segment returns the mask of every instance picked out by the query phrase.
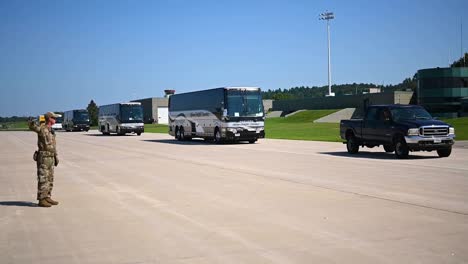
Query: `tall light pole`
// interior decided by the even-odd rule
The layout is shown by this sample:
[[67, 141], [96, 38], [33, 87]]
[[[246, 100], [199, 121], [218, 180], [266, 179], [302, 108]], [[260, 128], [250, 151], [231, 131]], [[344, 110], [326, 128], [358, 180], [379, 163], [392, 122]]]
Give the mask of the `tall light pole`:
[[334, 19], [334, 14], [335, 13], [326, 11], [325, 13], [320, 14], [320, 20], [326, 20], [327, 22], [327, 28], [328, 48], [328, 80], [329, 92], [328, 96], [334, 96], [334, 93], [331, 92], [331, 70], [330, 51], [330, 29], [329, 20]]

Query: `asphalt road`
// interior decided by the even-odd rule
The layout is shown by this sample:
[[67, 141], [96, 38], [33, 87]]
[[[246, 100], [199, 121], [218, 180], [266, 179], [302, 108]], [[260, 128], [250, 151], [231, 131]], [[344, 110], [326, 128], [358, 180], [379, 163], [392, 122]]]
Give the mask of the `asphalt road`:
[[36, 136], [29, 132], [1, 132], [0, 140], [0, 263], [227, 263], [468, 263], [468, 148], [455, 148], [450, 158], [438, 158], [436, 153], [416, 152], [407, 160], [397, 160], [381, 148], [366, 149], [358, 155], [348, 156], [342, 143], [335, 143], [277, 140], [261, 140], [255, 144], [236, 144], [218, 145], [197, 141], [179, 143], [167, 135], [146, 133], [141, 136], [103, 136], [93, 133], [58, 133], [57, 138], [61, 162], [56, 169], [53, 197], [61, 204], [51, 208], [36, 207], [36, 174], [32, 154], [36, 147]]

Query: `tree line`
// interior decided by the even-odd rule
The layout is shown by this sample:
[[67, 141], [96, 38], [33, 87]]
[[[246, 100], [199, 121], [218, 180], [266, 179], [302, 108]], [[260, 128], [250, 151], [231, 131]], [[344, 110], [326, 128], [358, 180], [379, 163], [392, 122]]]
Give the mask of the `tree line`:
[[[334, 85], [331, 86], [332, 92], [334, 92], [336, 96], [347, 95], [352, 95], [369, 93], [370, 88], [380, 88], [382, 92], [388, 92], [410, 90], [415, 91], [417, 87], [416, 75], [411, 78], [407, 78], [399, 84], [393, 85], [379, 85], [372, 83], [358, 83]], [[285, 100], [286, 99], [299, 99], [306, 98], [325, 97], [328, 93], [328, 86], [314, 86], [310, 87], [306, 86], [300, 86], [298, 87], [294, 87], [287, 89], [283, 89], [279, 88], [275, 90], [270, 89], [262, 92], [263, 99]]]
[[[91, 100], [86, 109], [87, 109], [90, 118], [91, 126], [96, 126], [98, 123], [98, 105], [93, 101], [95, 100]], [[30, 118], [33, 119], [37, 118], [37, 116], [29, 116], [31, 117], [25, 116], [21, 116], [1, 117], [0, 115], [0, 123], [8, 123], [23, 122], [27, 122]], [[58, 114], [59, 114], [63, 116], [63, 112], [54, 112]]]

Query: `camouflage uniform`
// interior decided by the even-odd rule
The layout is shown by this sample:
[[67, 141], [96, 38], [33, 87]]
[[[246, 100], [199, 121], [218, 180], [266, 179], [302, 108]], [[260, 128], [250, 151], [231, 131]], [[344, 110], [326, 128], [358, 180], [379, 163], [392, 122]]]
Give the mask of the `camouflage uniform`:
[[38, 186], [37, 199], [40, 200], [51, 197], [51, 193], [53, 188], [54, 172], [54, 168], [58, 163], [58, 159], [57, 155], [56, 146], [55, 134], [53, 130], [46, 125], [37, 125], [31, 122], [29, 125], [30, 130], [32, 130], [37, 133], [38, 139], [37, 166]]

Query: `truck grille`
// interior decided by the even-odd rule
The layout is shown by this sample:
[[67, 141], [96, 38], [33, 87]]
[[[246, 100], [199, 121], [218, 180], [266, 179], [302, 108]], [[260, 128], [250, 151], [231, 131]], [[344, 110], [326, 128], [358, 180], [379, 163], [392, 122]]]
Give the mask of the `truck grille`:
[[449, 132], [449, 128], [447, 127], [422, 127], [420, 130], [420, 134], [423, 136], [447, 136]]

